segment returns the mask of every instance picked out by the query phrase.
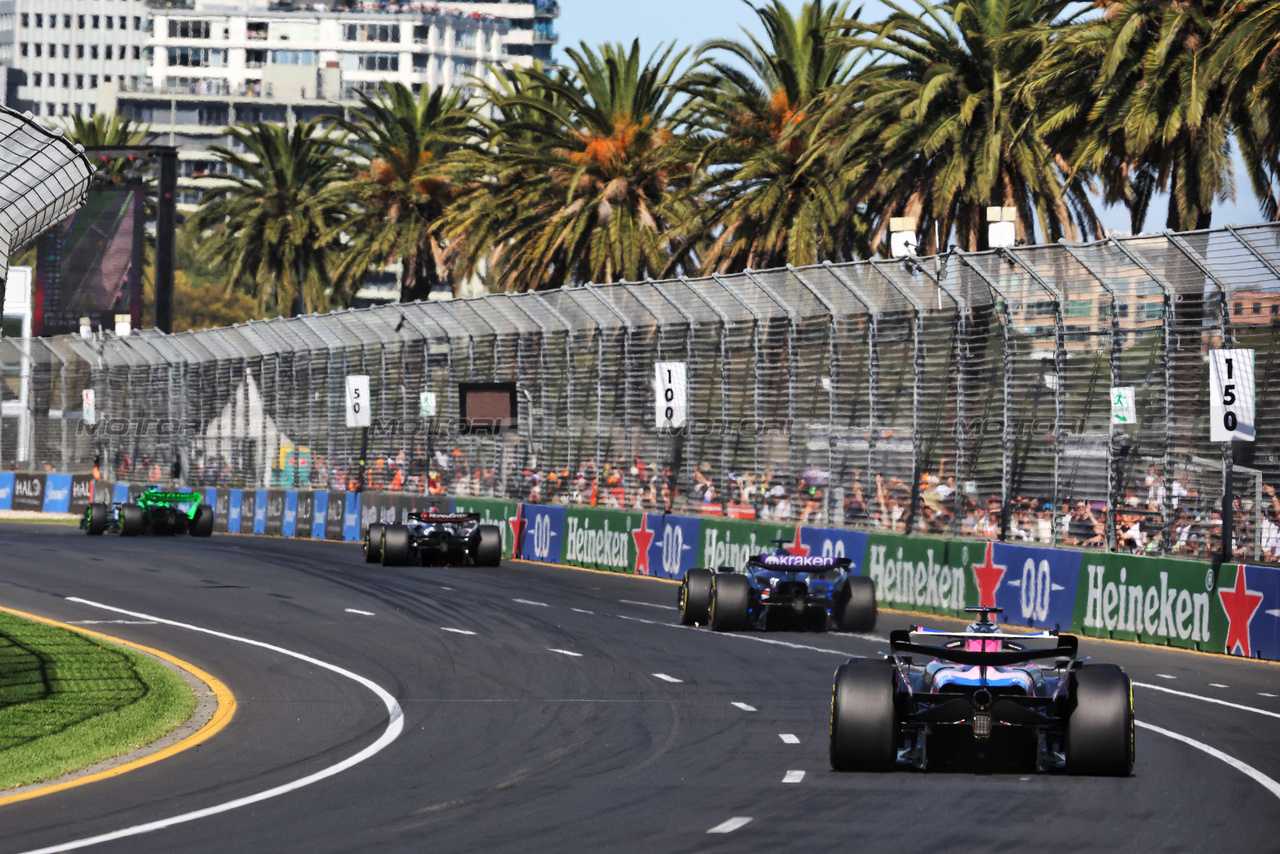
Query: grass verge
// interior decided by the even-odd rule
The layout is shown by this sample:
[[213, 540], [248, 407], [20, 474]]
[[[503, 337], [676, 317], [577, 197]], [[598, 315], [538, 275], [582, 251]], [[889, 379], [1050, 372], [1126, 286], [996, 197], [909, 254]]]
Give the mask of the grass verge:
[[195, 710], [196, 696], [184, 679], [149, 656], [127, 648], [61, 628], [27, 620], [0, 611], [0, 790], [58, 777], [149, 744], [185, 722]]

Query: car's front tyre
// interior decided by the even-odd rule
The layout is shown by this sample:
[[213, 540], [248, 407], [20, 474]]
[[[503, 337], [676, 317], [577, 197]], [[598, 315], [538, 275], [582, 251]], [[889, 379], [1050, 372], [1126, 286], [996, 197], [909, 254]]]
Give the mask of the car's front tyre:
[[708, 620], [713, 572], [704, 568], [691, 568], [687, 572], [679, 589], [680, 622], [684, 625], [706, 624]]
[[380, 563], [382, 559], [382, 536], [385, 525], [381, 523], [373, 523], [366, 527], [363, 547], [365, 563]]

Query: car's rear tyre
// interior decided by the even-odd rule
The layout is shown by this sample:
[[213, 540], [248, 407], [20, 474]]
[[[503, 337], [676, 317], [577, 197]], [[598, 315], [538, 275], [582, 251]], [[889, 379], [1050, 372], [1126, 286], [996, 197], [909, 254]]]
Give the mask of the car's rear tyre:
[[146, 528], [146, 522], [144, 512], [138, 504], [122, 504], [119, 511], [121, 536], [137, 536], [143, 534]]
[[410, 562], [411, 552], [410, 532], [408, 527], [403, 525], [388, 525], [383, 528], [381, 556], [383, 566], [401, 566], [406, 565]]
[[1083, 666], [1072, 674], [1072, 709], [1067, 721], [1066, 744], [1066, 768], [1072, 774], [1115, 776], [1128, 776], [1132, 771], [1135, 759], [1134, 740], [1134, 718], [1131, 679], [1116, 665], [1095, 664]]
[[712, 578], [710, 594], [709, 623], [714, 631], [734, 631], [748, 628], [750, 585], [748, 579], [744, 576], [735, 574], [717, 573]]
[[895, 703], [895, 671], [889, 663], [881, 660], [851, 659], [836, 670], [833, 685], [830, 727], [830, 764], [835, 771], [883, 771], [892, 769], [896, 759], [897, 725]]
[[209, 537], [213, 534], [215, 513], [214, 508], [203, 504], [197, 509], [195, 517], [189, 522], [188, 533], [194, 537]]
[[86, 532], [92, 536], [100, 536], [105, 532], [109, 519], [109, 508], [103, 503], [91, 503], [86, 511]]
[[382, 523], [372, 523], [366, 529], [363, 547], [365, 563], [380, 563], [382, 559], [382, 549], [383, 531], [385, 527]]
[[877, 619], [876, 593], [874, 582], [871, 578], [863, 576], [850, 576], [841, 592], [841, 601], [835, 622], [839, 631], [856, 633], [874, 631]]
[[678, 600], [681, 624], [686, 625], [707, 624], [710, 604], [711, 589], [713, 572], [705, 568], [691, 568], [687, 572], [679, 589]]
[[478, 541], [475, 548], [474, 561], [477, 566], [494, 567], [499, 566], [502, 556], [502, 541], [501, 532], [497, 526], [489, 525], [480, 525], [478, 529]]

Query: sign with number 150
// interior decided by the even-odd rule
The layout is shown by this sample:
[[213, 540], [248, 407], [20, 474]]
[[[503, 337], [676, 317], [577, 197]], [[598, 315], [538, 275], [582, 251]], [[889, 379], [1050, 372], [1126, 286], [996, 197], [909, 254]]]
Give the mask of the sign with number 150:
[[1256, 436], [1255, 421], [1254, 351], [1243, 349], [1210, 350], [1210, 440], [1214, 442], [1243, 441], [1254, 441]]

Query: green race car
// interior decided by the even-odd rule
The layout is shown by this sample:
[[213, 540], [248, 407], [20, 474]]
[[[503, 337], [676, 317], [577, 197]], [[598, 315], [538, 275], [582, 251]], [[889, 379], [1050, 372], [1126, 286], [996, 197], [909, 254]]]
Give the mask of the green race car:
[[165, 492], [151, 487], [138, 496], [136, 503], [92, 503], [86, 509], [79, 526], [93, 537], [111, 531], [127, 537], [145, 534], [172, 535], [185, 533], [199, 537], [209, 537], [213, 534], [214, 508], [203, 503], [199, 492]]

